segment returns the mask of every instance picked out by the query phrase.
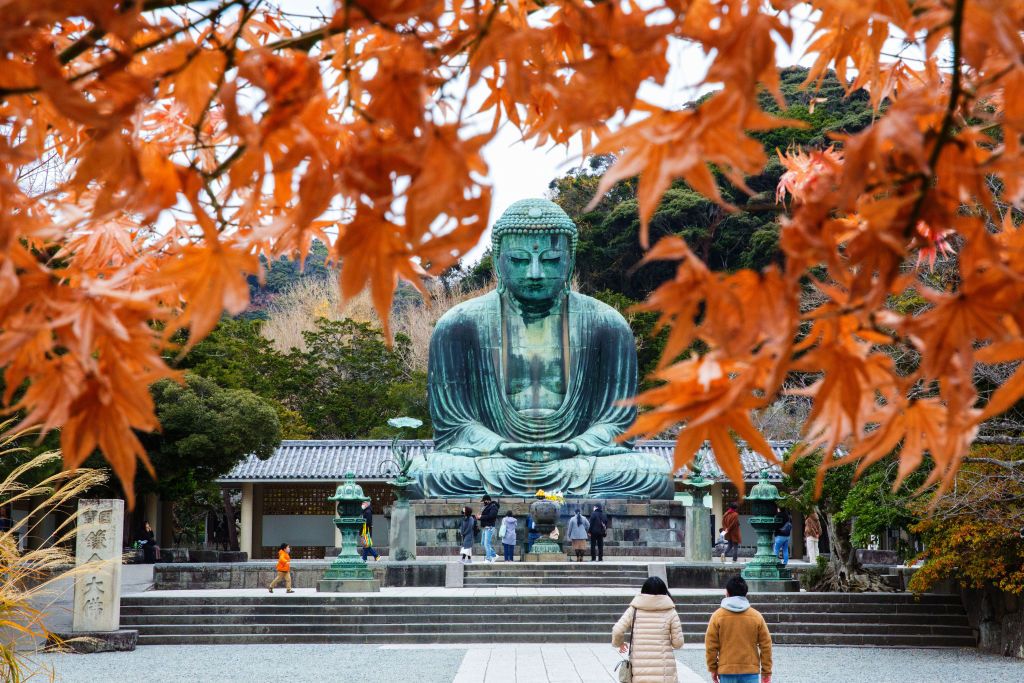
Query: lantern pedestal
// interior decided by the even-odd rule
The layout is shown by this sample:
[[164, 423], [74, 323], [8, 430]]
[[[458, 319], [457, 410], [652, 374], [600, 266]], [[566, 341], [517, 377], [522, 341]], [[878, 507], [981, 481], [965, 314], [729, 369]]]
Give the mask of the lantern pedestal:
[[317, 583], [317, 592], [336, 592], [340, 593], [359, 592], [380, 592], [380, 581], [373, 579], [369, 580], [361, 579], [345, 580], [320, 579]]
[[753, 515], [749, 521], [757, 533], [757, 548], [755, 556], [742, 571], [741, 575], [752, 592], [798, 592], [800, 588], [799, 581], [793, 579], [792, 573], [773, 552], [773, 540], [775, 531], [779, 523], [777, 501], [779, 497], [777, 488], [768, 481], [766, 471], [762, 470], [759, 483], [754, 486], [747, 498], [751, 504]]
[[409, 561], [416, 560], [416, 515], [409, 503], [406, 489], [415, 482], [401, 475], [390, 483], [397, 496], [390, 514], [389, 559], [397, 561]]
[[337, 503], [337, 514], [334, 521], [342, 536], [341, 551], [317, 585], [318, 592], [379, 592], [380, 584], [367, 564], [360, 557], [357, 551], [357, 539], [364, 523], [361, 508], [362, 502], [370, 499], [363, 495], [361, 487], [355, 483], [354, 474], [348, 473], [343, 483], [337, 487], [335, 495], [328, 499]]
[[[711, 527], [710, 518], [710, 510], [695, 496], [693, 505], [686, 506], [685, 513], [685, 526], [684, 541], [685, 557], [692, 562], [710, 562], [712, 558], [710, 532]], [[703, 492], [698, 492], [698, 496], [703, 496]]]
[[702, 476], [703, 459], [699, 453], [690, 467], [690, 475], [683, 481], [691, 494], [691, 505], [687, 506], [685, 514], [684, 544], [685, 556], [690, 562], [711, 562], [711, 539], [713, 532], [710, 520], [710, 509], [704, 505], [705, 490], [714, 483]]

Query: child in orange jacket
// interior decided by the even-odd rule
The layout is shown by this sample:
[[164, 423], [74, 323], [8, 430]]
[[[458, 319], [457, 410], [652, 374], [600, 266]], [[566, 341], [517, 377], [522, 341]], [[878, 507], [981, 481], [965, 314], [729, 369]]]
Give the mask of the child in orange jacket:
[[279, 548], [278, 557], [278, 561], [276, 567], [276, 576], [268, 587], [269, 592], [273, 593], [273, 587], [283, 580], [285, 583], [287, 593], [293, 593], [290, 569], [290, 546], [286, 543], [282, 543]]

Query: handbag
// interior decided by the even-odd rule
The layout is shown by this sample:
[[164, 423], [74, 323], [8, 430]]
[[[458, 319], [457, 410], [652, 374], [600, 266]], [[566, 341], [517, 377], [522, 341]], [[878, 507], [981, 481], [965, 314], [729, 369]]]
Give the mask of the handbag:
[[504, 519], [503, 519], [499, 528], [498, 535], [499, 539], [503, 539], [506, 533], [506, 523]]
[[620, 661], [615, 668], [618, 673], [618, 679], [619, 683], [631, 683], [633, 679], [632, 665], [633, 645], [632, 647], [633, 637], [636, 626], [636, 609], [634, 606], [633, 611], [633, 620], [630, 630], [630, 634], [628, 642], [628, 659]]

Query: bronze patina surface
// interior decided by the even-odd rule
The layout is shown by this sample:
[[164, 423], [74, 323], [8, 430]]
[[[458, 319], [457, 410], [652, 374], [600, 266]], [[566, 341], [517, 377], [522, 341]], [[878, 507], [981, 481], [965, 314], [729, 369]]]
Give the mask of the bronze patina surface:
[[614, 498], [672, 498], [673, 488], [668, 464], [656, 456], [632, 451], [631, 444], [614, 441], [636, 418], [636, 408], [621, 404], [637, 392], [637, 362], [635, 340], [627, 323], [617, 311], [595, 299], [570, 290], [577, 235], [576, 226], [560, 207], [546, 200], [524, 200], [511, 205], [493, 227], [492, 250], [499, 283], [496, 290], [456, 306], [440, 319], [430, 340], [428, 394], [436, 451], [416, 461], [410, 473], [418, 482], [414, 497], [435, 497], [477, 495], [533, 495], [538, 488], [559, 490], [568, 495]]

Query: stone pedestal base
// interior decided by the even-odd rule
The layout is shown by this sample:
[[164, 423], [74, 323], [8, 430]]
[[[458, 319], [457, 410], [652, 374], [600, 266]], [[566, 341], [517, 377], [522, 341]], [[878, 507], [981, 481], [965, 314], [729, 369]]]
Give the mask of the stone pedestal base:
[[529, 562], [561, 562], [566, 561], [566, 555], [560, 552], [556, 553], [542, 552], [531, 552], [524, 555], [524, 561]]
[[380, 581], [375, 579], [370, 580], [362, 579], [321, 579], [317, 584], [317, 592], [380, 592]]
[[114, 631], [95, 631], [54, 633], [48, 638], [46, 649], [55, 650], [71, 651], [81, 654], [121, 651], [135, 651], [138, 640], [138, 631], [133, 629], [121, 629]]
[[685, 538], [685, 555], [688, 560], [694, 562], [707, 562], [711, 560], [711, 538], [710, 509], [702, 505], [700, 506], [687, 506], [686, 511], [684, 540]]
[[388, 555], [389, 559], [397, 561], [416, 560], [416, 516], [409, 504], [403, 505], [395, 504], [392, 508], [390, 517], [389, 546]]
[[771, 580], [772, 579], [745, 579], [750, 592], [755, 593], [782, 592], [800, 592], [800, 581], [793, 579]]

